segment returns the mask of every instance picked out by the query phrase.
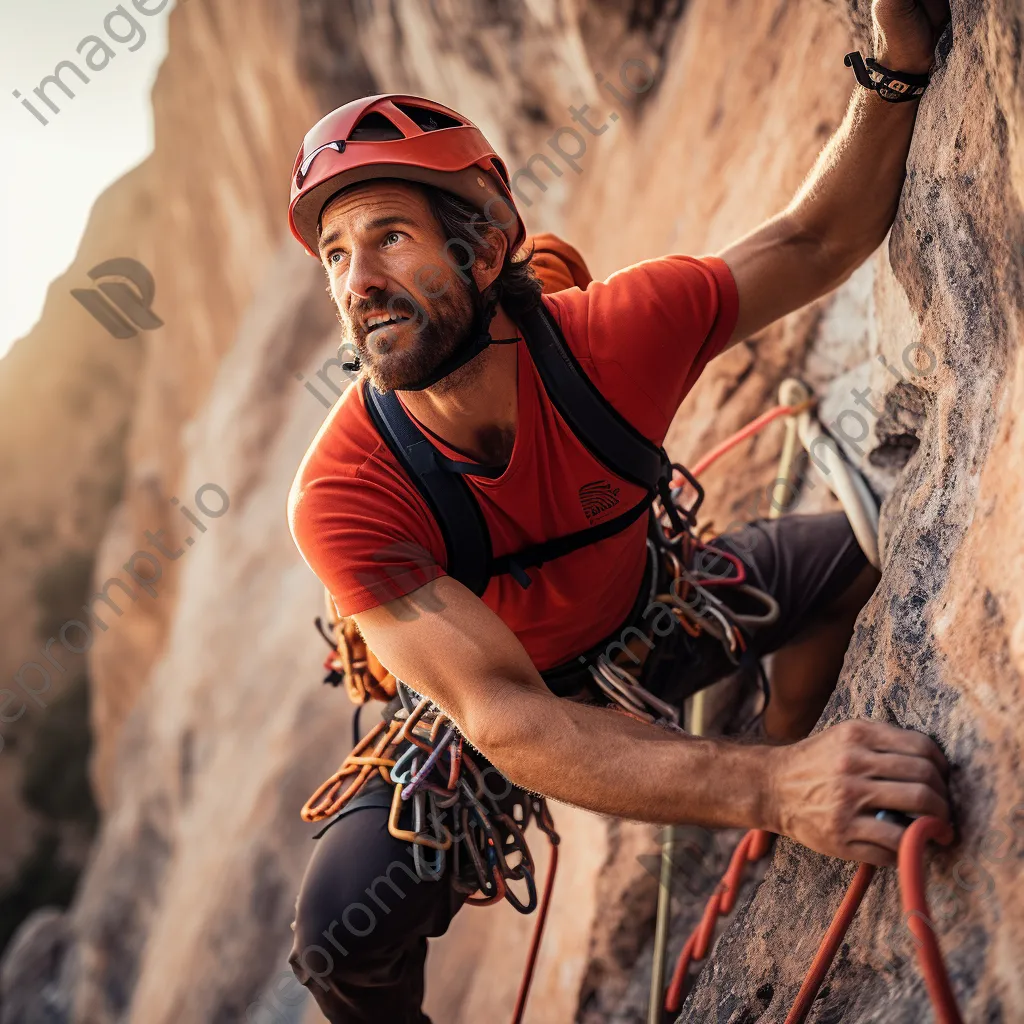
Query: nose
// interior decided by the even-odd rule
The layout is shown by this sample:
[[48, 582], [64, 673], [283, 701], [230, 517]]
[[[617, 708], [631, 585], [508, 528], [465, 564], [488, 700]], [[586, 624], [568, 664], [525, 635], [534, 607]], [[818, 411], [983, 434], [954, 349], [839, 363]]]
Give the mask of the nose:
[[372, 250], [361, 247], [354, 247], [345, 281], [345, 290], [350, 293], [352, 301], [369, 299], [374, 292], [386, 292], [388, 287], [388, 279], [379, 260], [375, 256]]

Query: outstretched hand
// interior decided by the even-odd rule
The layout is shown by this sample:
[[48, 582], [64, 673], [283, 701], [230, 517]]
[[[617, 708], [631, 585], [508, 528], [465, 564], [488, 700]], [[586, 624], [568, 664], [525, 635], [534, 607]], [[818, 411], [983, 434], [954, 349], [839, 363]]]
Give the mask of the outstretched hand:
[[932, 68], [935, 45], [950, 19], [949, 0], [874, 0], [872, 10], [875, 34], [875, 58], [884, 68], [916, 74], [926, 73]]

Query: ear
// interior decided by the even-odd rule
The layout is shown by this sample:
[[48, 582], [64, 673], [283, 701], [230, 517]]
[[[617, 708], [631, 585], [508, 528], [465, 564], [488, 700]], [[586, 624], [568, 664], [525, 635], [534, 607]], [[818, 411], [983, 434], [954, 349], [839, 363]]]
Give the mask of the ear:
[[508, 239], [504, 232], [495, 227], [491, 226], [485, 230], [485, 238], [486, 244], [477, 256], [472, 268], [472, 272], [478, 288], [482, 294], [498, 276], [504, 264], [505, 256], [508, 249]]

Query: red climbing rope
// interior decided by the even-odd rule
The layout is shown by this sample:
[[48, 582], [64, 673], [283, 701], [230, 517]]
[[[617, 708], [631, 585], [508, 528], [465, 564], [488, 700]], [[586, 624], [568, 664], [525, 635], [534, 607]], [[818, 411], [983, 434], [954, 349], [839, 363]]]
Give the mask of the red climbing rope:
[[805, 402], [790, 406], [786, 405], [775, 406], [756, 418], [703, 456], [691, 469], [691, 474], [697, 478], [713, 463], [731, 449], [762, 429], [776, 419], [786, 416], [797, 415], [813, 406], [817, 399], [811, 399]]
[[512, 1024], [521, 1024], [531, 985], [549, 908], [557, 868], [559, 848], [557, 842], [552, 839], [550, 847], [550, 862], [544, 890], [538, 910], [538, 918], [535, 924], [527, 959], [520, 985], [512, 1018]]
[[946, 847], [953, 841], [953, 831], [950, 824], [933, 817], [922, 817], [912, 823], [902, 837], [898, 853], [898, 863], [901, 886], [902, 908], [910, 930], [917, 940], [918, 961], [933, 1007], [937, 1024], [962, 1024], [962, 1018], [952, 991], [940, 948], [935, 935], [925, 893], [923, 864], [926, 843], [931, 839]]
[[[948, 846], [954, 838], [951, 824], [934, 817], [921, 817], [910, 823], [902, 836], [898, 852], [898, 868], [904, 917], [916, 940], [918, 961], [933, 1008], [937, 1024], [964, 1024], [951, 987], [929, 911], [924, 887], [924, 854], [928, 839]], [[665, 1010], [677, 1014], [681, 1008], [689, 965], [707, 955], [718, 917], [733, 910], [744, 864], [760, 859], [767, 850], [771, 834], [754, 830], [746, 834], [737, 846], [723, 879], [708, 901], [702, 920], [684, 945], [666, 996]], [[868, 864], [860, 864], [822, 941], [784, 1024], [803, 1024], [824, 979], [875, 874], [877, 868]]]
[[[945, 846], [953, 840], [952, 826], [934, 817], [917, 818], [905, 829], [898, 850], [898, 865], [902, 904], [905, 918], [909, 915], [908, 926], [917, 940], [918, 959], [938, 1024], [963, 1024], [934, 933], [924, 889], [924, 854], [927, 841], [933, 839]], [[875, 872], [874, 866], [862, 864], [855, 875], [816, 955], [810, 971], [786, 1020], [786, 1024], [802, 1024]]]
[[761, 830], [749, 830], [741, 840], [733, 854], [726, 872], [707, 903], [702, 920], [690, 936], [680, 954], [665, 999], [665, 1011], [675, 1014], [679, 1012], [685, 993], [685, 985], [690, 963], [704, 959], [707, 954], [719, 916], [730, 913], [734, 907], [741, 882], [743, 869], [748, 862], [755, 862], [764, 857], [770, 846], [771, 834]]
[[[925, 895], [923, 862], [925, 847], [930, 838], [946, 846], [954, 839], [951, 825], [933, 817], [921, 817], [908, 826], [900, 842], [898, 860], [902, 905], [909, 929], [915, 938], [919, 964], [938, 1024], [963, 1024], [934, 931]], [[770, 834], [753, 829], [739, 842], [725, 874], [706, 905], [702, 920], [690, 935], [680, 953], [664, 1002], [665, 1011], [676, 1015], [682, 1007], [689, 965], [706, 957], [719, 916], [732, 911], [745, 864], [760, 859], [768, 849]], [[860, 864], [814, 958], [785, 1024], [803, 1023], [876, 871], [874, 865]], [[712, 449], [691, 468], [692, 477], [698, 477], [716, 460], [779, 417], [798, 415], [816, 405], [815, 399], [793, 405], [780, 405], [770, 409]], [[681, 476], [671, 482], [673, 487], [683, 486], [686, 482]]]
[[875, 874], [876, 868], [869, 864], [861, 864], [858, 869], [821, 943], [794, 1003], [784, 1024], [802, 1024], [806, 1017], [846, 933]]

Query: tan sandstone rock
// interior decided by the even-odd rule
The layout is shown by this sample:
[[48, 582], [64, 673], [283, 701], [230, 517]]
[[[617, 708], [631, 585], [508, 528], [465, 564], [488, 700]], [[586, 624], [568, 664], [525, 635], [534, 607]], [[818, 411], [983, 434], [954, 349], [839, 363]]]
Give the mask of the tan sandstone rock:
[[[615, 82], [626, 60], [644, 60], [656, 82], [571, 169], [524, 184], [528, 228], [557, 231], [582, 250], [597, 277], [664, 252], [713, 252], [784, 205], [841, 117], [853, 83], [841, 56], [863, 42], [864, 10], [823, 3], [590, 5], [544, 0], [503, 7], [464, 0], [408, 4], [194, 0], [172, 14], [170, 53], [155, 90], [156, 153], [99, 201], [75, 268], [84, 271], [103, 254], [134, 255], [153, 269], [166, 326], [146, 341], [142, 365], [122, 369], [132, 393], [107, 419], [132, 414], [123, 502], [107, 524], [94, 580], [106, 579], [156, 529], [183, 544], [190, 527], [168, 502], [215, 483], [230, 504], [165, 575], [159, 597], [131, 608], [90, 652], [103, 826], [73, 910], [23, 928], [0, 973], [0, 1022], [28, 1024], [47, 998], [54, 1023], [314, 1021], [285, 966], [292, 903], [311, 845], [297, 808], [346, 751], [350, 713], [342, 695], [319, 688], [318, 586], [287, 537], [283, 504], [295, 467], [326, 411], [294, 375], [313, 381], [339, 341], [320, 270], [284, 232], [288, 168], [303, 131], [319, 114], [360, 93], [409, 89], [453, 105], [477, 122], [515, 170], [528, 165], [584, 101], [603, 115], [617, 106], [595, 76]], [[796, 372], [817, 388], [831, 417], [840, 415], [852, 387], [869, 382], [882, 408], [865, 447], [867, 473], [887, 499], [883, 519], [884, 581], [860, 620], [843, 680], [824, 720], [865, 714], [930, 731], [955, 761], [963, 849], [932, 858], [934, 886], [1019, 802], [1021, 653], [1016, 406], [1020, 400], [1021, 208], [1019, 15], [1005, 2], [956, 4], [954, 42], [924, 102], [893, 240], [833, 295], [732, 351], [707, 372], [678, 417], [669, 441], [673, 455], [689, 461], [772, 403], [780, 380]], [[642, 1021], [654, 910], [654, 829], [555, 808], [564, 839], [561, 875], [527, 1020]], [[781, 1021], [851, 870], [782, 841], [751, 905], [740, 909], [684, 1010], [682, 1020]], [[437, 1021], [460, 1023], [509, 1015], [532, 922], [504, 908], [465, 911], [430, 955], [427, 1006]], [[968, 1019], [1011, 1020], [1021, 1003], [1019, 848], [991, 867], [993, 895], [964, 894], [964, 909], [943, 934]], [[878, 936], [897, 922], [895, 882], [885, 871], [876, 880], [813, 1020], [922, 1020], [922, 984], [911, 959], [883, 974]], [[708, 473], [708, 514], [720, 525], [749, 516], [774, 472], [781, 429], [743, 446]], [[725, 839], [703, 855], [700, 880], [674, 909], [674, 952], [729, 852]], [[935, 351], [935, 370], [898, 383], [874, 358], [897, 364], [913, 340]], [[56, 289], [41, 326], [17, 351], [27, 380], [58, 322]], [[52, 520], [68, 492], [38, 482], [30, 497]], [[801, 499], [805, 509], [830, 507], [821, 486]], [[104, 431], [79, 431], [82, 462]], [[10, 965], [40, 960], [32, 976]]]

